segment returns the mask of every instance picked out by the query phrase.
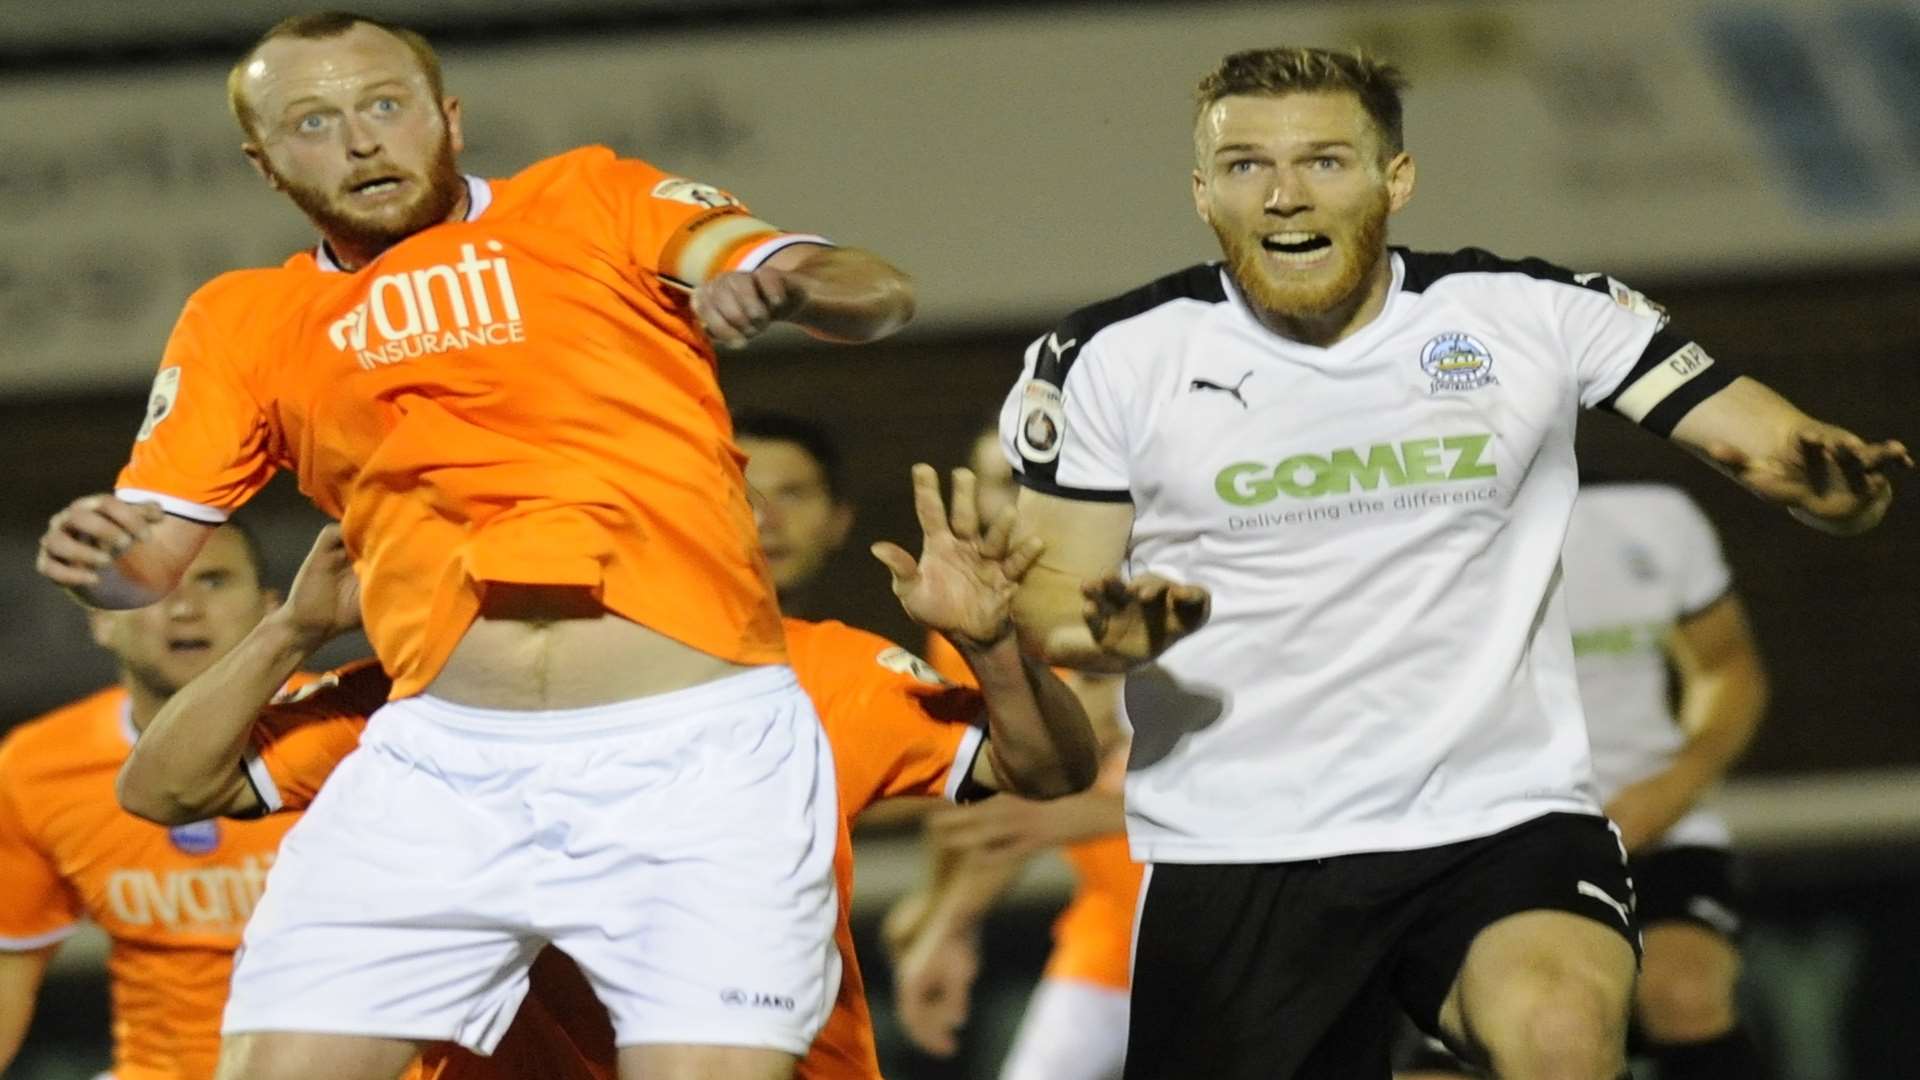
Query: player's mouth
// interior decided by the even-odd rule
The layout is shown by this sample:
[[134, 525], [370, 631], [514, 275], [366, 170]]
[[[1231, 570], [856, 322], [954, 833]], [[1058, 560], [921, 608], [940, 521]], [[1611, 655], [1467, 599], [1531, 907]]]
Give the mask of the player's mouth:
[[212, 643], [210, 639], [200, 638], [177, 638], [168, 640], [167, 647], [170, 653], [177, 656], [204, 656], [212, 649]]
[[1287, 268], [1304, 269], [1315, 267], [1332, 256], [1334, 246], [1332, 239], [1324, 234], [1297, 230], [1265, 234], [1261, 238], [1261, 244], [1272, 260]]
[[347, 189], [349, 196], [358, 201], [381, 201], [399, 193], [408, 185], [405, 177], [396, 175], [381, 175], [366, 178], [350, 183]]

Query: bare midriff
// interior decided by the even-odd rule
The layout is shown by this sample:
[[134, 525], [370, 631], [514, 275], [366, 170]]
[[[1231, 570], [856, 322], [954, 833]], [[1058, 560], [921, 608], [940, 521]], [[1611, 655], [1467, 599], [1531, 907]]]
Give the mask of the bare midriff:
[[683, 690], [751, 669], [708, 654], [603, 609], [580, 590], [525, 587], [506, 590], [494, 588], [480, 616], [476, 618], [424, 693], [468, 707], [513, 711], [586, 708]]

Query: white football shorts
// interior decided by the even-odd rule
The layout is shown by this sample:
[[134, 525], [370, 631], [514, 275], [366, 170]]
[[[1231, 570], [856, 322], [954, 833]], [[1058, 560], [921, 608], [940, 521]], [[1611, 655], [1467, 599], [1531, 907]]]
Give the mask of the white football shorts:
[[1034, 990], [1000, 1074], [1000, 1080], [1121, 1080], [1128, 1039], [1129, 992], [1072, 979], [1043, 979]]
[[839, 982], [833, 866], [837, 810], [831, 753], [811, 704], [786, 666], [760, 668], [683, 691], [598, 708], [500, 713], [418, 696], [386, 704], [284, 841], [239, 952], [223, 1032], [301, 1031], [453, 1042], [485, 1054], [499, 1042], [526, 991], [528, 966], [547, 941], [577, 961], [610, 1011], [619, 1044], [678, 1043], [762, 1047], [803, 1055], [828, 1014]]

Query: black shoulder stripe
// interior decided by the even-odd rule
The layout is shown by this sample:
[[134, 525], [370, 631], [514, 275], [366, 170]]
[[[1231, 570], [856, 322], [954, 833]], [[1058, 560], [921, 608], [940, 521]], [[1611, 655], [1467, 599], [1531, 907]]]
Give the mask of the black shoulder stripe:
[[1036, 376], [1057, 386], [1062, 384], [1080, 348], [1095, 335], [1108, 326], [1146, 313], [1165, 304], [1186, 298], [1211, 303], [1225, 303], [1227, 298], [1219, 263], [1205, 263], [1186, 268], [1130, 291], [1079, 309], [1062, 319], [1041, 343], [1041, 353], [1036, 366]]
[[1480, 248], [1465, 248], [1450, 252], [1422, 252], [1395, 247], [1406, 269], [1401, 290], [1412, 293], [1422, 292], [1438, 280], [1451, 275], [1470, 273], [1518, 273], [1534, 278], [1587, 289], [1610, 296], [1606, 276], [1598, 274], [1578, 274], [1568, 269], [1537, 258], [1507, 259]]

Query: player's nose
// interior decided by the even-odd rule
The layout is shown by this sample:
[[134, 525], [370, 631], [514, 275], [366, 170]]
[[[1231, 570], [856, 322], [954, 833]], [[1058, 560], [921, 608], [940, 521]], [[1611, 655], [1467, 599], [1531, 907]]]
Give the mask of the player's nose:
[[363, 159], [373, 157], [382, 151], [383, 145], [374, 126], [358, 117], [350, 117], [343, 126], [349, 154], [354, 157]]

